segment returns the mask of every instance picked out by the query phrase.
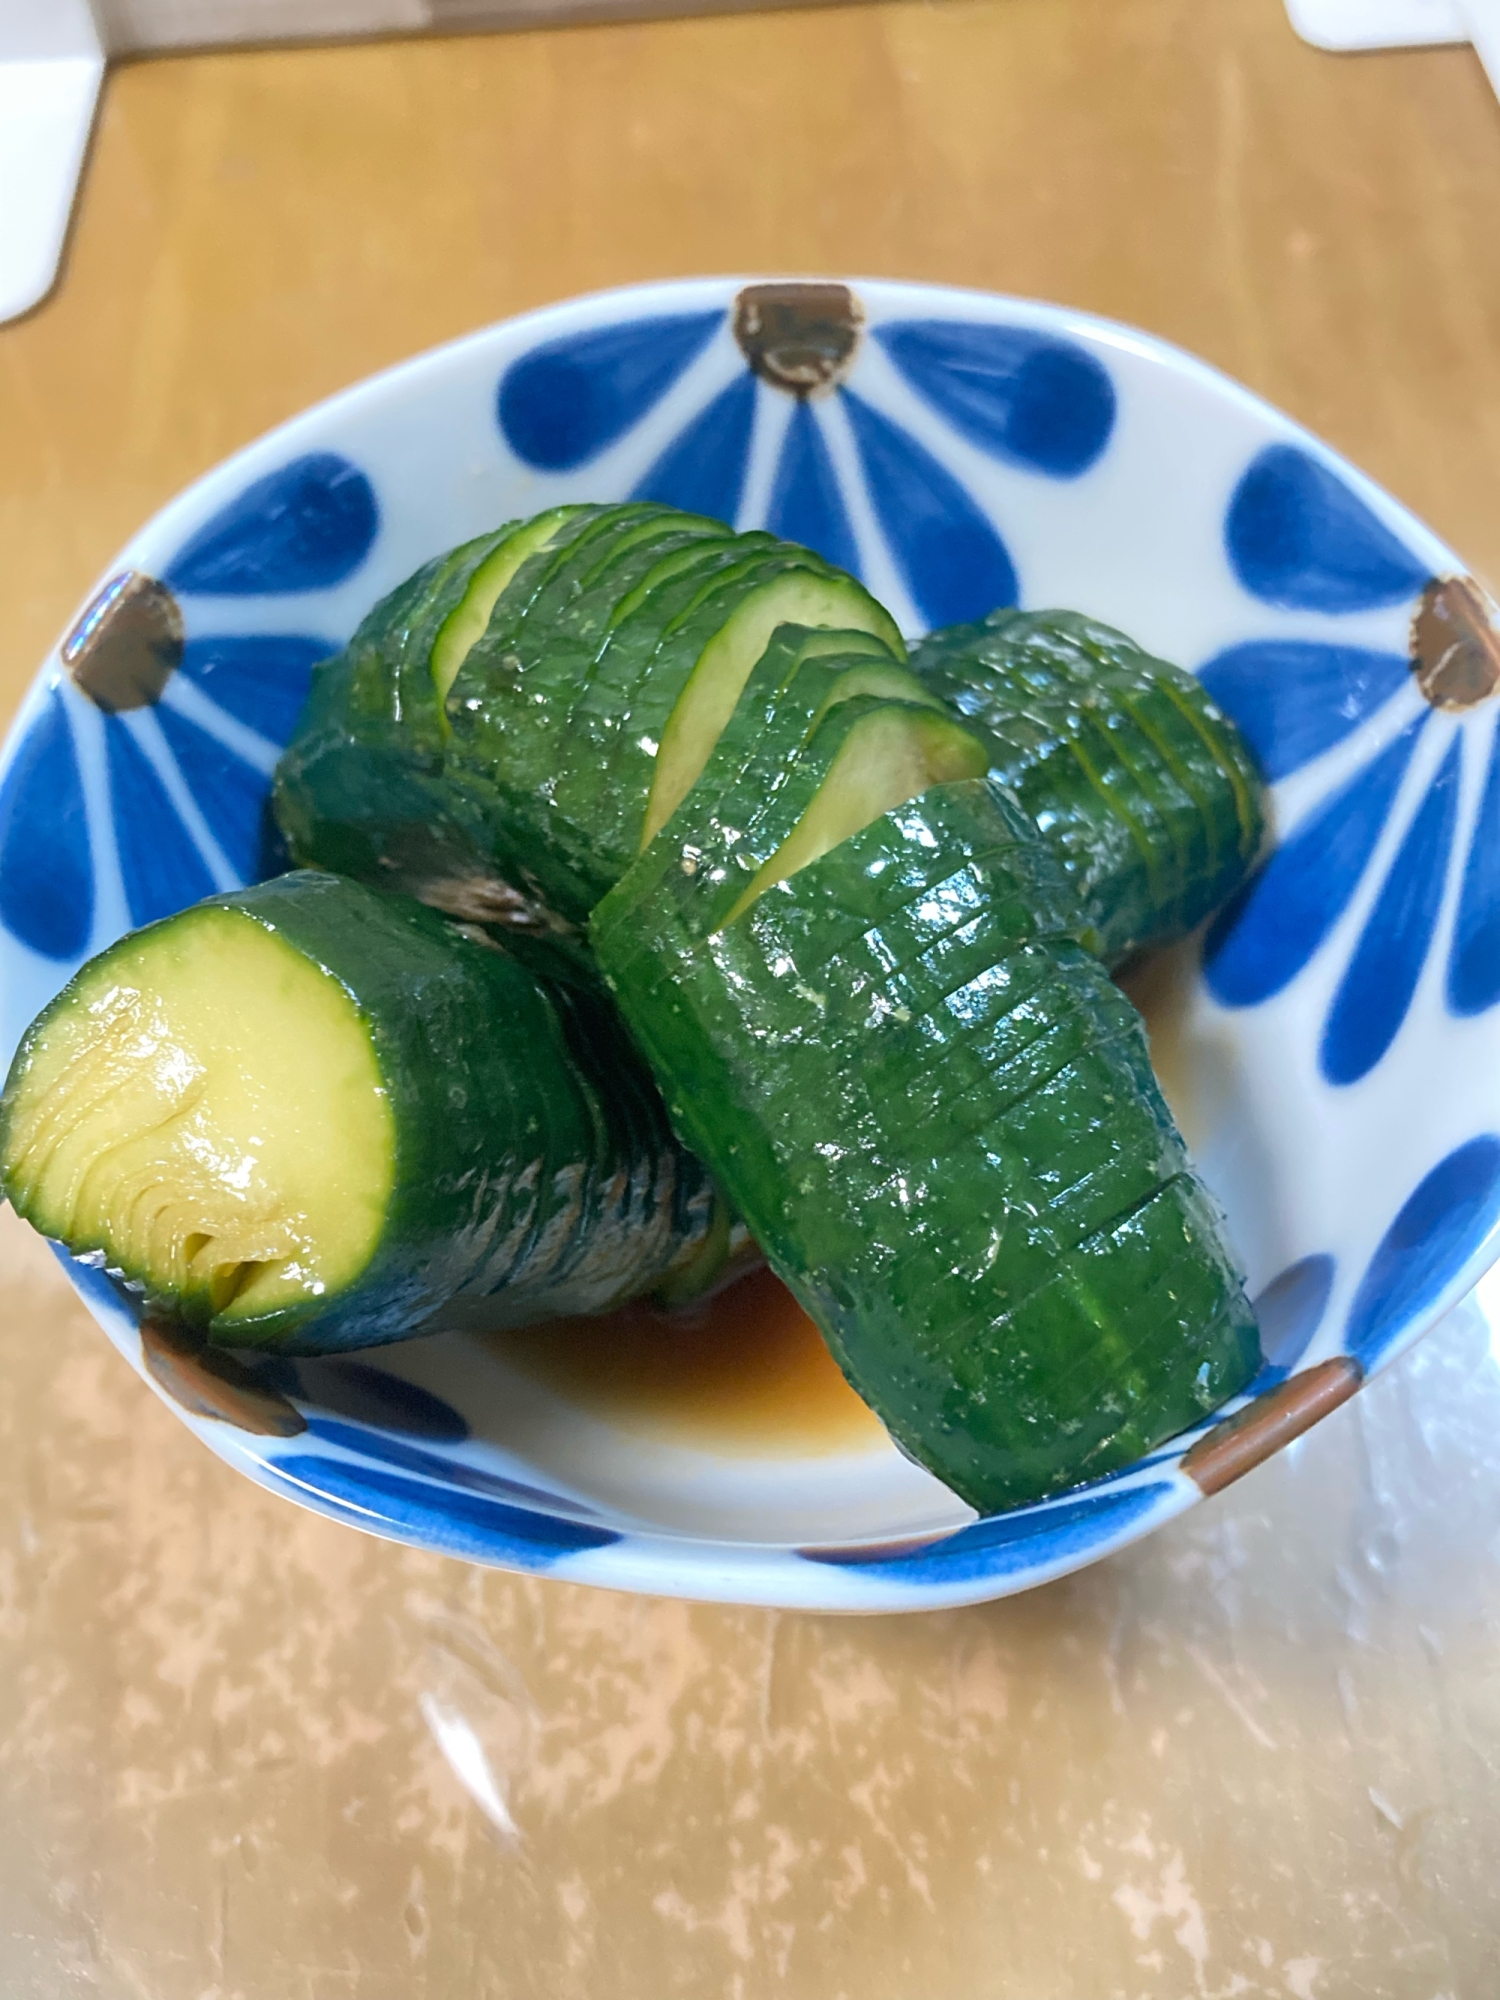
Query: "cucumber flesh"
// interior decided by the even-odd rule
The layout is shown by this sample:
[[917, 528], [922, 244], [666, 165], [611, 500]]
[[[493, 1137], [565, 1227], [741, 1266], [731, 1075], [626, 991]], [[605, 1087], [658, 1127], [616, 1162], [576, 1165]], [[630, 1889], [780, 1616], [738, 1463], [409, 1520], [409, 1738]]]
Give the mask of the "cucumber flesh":
[[[846, 734], [823, 782], [790, 835], [761, 866], [724, 921], [732, 923], [771, 886], [790, 878], [876, 819], [937, 785], [982, 775], [987, 761], [984, 744], [956, 723], [921, 707], [885, 702], [868, 713]], [[857, 686], [840, 695], [841, 700], [861, 699], [865, 689]], [[870, 675], [855, 673], [847, 678], [868, 682]]]
[[725, 1220], [708, 1178], [671, 1138], [661, 1101], [608, 1006], [586, 986], [545, 986], [506, 955], [469, 940], [422, 906], [311, 871], [217, 898], [125, 938], [87, 965], [30, 1028], [0, 1099], [0, 1184], [20, 1214], [75, 1253], [97, 1258], [147, 1300], [221, 1344], [323, 1353], [452, 1326], [493, 1326], [603, 1309], [648, 1290], [706, 1284], [729, 1247]]
[[827, 577], [834, 574], [820, 557], [763, 536], [737, 536], [717, 564], [683, 576], [643, 599], [612, 641], [610, 651], [621, 659], [610, 678], [618, 688], [617, 724], [602, 791], [612, 802], [612, 825], [626, 836], [626, 850], [631, 856], [642, 846], [642, 829], [657, 772], [660, 748], [679, 700], [702, 657], [749, 594], [789, 571]]
[[900, 635], [889, 615], [851, 578], [791, 570], [747, 594], [703, 651], [672, 711], [661, 744], [641, 834], [641, 847], [648, 845], [686, 795], [731, 716], [750, 673], [778, 625], [790, 624], [866, 631], [883, 640], [899, 660], [905, 654]]
[[378, 1239], [394, 1170], [394, 1127], [375, 1052], [348, 991], [278, 936], [231, 910], [209, 909], [131, 940], [88, 967], [33, 1046], [6, 1112], [4, 1174], [12, 1204], [46, 1234], [106, 1260], [149, 1286], [151, 1294], [226, 1325], [345, 1288], [367, 1264]]
[[[768, 787], [776, 782], [781, 764], [806, 745], [825, 716], [841, 703], [867, 697], [918, 705], [943, 712], [942, 701], [897, 661], [881, 639], [860, 630], [818, 629], [789, 624], [778, 627], [751, 672], [731, 718], [714, 743], [702, 745], [703, 763], [682, 772], [695, 788], [711, 763], [715, 797], [753, 760], [764, 772]], [[775, 727], [774, 749], [768, 747], [767, 731]]]
[[430, 668], [439, 714], [463, 662], [484, 632], [498, 600], [529, 557], [548, 546], [566, 522], [580, 510], [573, 507], [558, 507], [532, 518], [504, 542], [474, 572], [464, 596], [445, 619], [431, 647]]

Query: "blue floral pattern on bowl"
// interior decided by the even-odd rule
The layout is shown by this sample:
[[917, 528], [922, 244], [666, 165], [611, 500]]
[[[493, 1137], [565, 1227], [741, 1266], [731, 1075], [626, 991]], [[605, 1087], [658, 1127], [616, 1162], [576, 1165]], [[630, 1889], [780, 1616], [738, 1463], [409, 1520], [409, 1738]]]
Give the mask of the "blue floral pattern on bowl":
[[485, 331], [312, 410], [208, 475], [132, 541], [37, 679], [0, 766], [0, 1053], [83, 959], [126, 929], [286, 864], [266, 808], [270, 776], [313, 672], [379, 596], [440, 547], [560, 500], [647, 496], [799, 539], [862, 576], [912, 634], [1005, 605], [1073, 604], [1193, 667], [1245, 732], [1272, 784], [1276, 839], [1244, 893], [1185, 957], [1177, 1052], [1184, 1129], [1226, 1208], [1256, 1296], [1267, 1365], [1244, 1403], [1119, 1475], [1042, 1506], [983, 1522], [890, 1448], [763, 1465], [630, 1435], [522, 1380], [482, 1344], [448, 1335], [364, 1358], [299, 1363], [184, 1354], [104, 1272], [62, 1260], [112, 1340], [214, 1449], [253, 1478], [345, 1522], [468, 1558], [632, 1588], [826, 1608], [902, 1608], [968, 1601], [1029, 1587], [1150, 1531], [1328, 1412], [1461, 1296], [1495, 1253], [1500, 1201], [1500, 647], [1489, 602], [1429, 531], [1288, 420], [1191, 359], [1127, 329], [1025, 301], [887, 283], [689, 281], [584, 299]]

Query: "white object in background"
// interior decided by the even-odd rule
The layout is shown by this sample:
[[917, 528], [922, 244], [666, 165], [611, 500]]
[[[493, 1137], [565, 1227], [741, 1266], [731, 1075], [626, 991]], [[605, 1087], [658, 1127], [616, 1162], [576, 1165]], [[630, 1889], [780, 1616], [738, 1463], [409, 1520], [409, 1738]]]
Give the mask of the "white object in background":
[[1298, 36], [1317, 47], [1340, 52], [1472, 42], [1495, 92], [1500, 96], [1500, 0], [1285, 0], [1289, 17]]
[[87, 0], [0, 0], [0, 320], [13, 319], [43, 298], [55, 280], [104, 67], [104, 54]]
[[1469, 34], [1457, 0], [1285, 0], [1292, 25], [1301, 38], [1317, 47], [1339, 52], [1468, 41]]
[[1467, 25], [1468, 37], [1478, 54], [1496, 94], [1500, 98], [1500, 0], [1459, 0], [1459, 10]]

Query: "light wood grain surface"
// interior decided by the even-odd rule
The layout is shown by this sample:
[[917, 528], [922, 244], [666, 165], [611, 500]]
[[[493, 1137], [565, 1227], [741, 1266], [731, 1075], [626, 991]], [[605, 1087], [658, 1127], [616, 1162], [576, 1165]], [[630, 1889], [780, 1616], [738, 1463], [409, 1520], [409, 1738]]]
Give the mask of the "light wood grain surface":
[[[33, 1238], [0, 1215], [0, 1993], [138, 2000], [701, 2000], [1101, 2000], [1243, 1994], [1310, 2000], [1490, 2000], [1500, 1988], [1500, 1898], [1490, 1857], [1500, 1825], [1500, 1378], [1488, 1321], [1472, 1308], [1292, 1452], [1134, 1552], [1030, 1598], [966, 1613], [857, 1623], [678, 1606], [493, 1575], [374, 1543], [268, 1498], [210, 1459], [114, 1358]], [[183, 483], [271, 424], [377, 367], [517, 309], [617, 281], [714, 271], [903, 275], [1033, 294], [1119, 316], [1199, 351], [1320, 430], [1500, 582], [1500, 111], [1466, 50], [1333, 59], [1296, 42], [1276, 0], [949, 0], [447, 40], [202, 56], [126, 66], [110, 75], [76, 229], [56, 296], [0, 335], [0, 706], [5, 714], [111, 551]], [[514, 1830], [495, 1831], [444, 1760], [433, 1719], [458, 1714], [487, 1746]]]

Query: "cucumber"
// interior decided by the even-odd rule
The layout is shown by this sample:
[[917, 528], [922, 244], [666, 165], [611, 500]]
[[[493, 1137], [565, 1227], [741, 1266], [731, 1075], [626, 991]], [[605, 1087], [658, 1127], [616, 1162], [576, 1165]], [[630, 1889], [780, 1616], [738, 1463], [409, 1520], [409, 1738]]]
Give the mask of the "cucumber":
[[728, 1219], [703, 1171], [673, 1141], [660, 1099], [607, 1003], [585, 984], [540, 982], [510, 956], [462, 935], [427, 908], [326, 874], [305, 871], [209, 901], [124, 938], [85, 966], [28, 1031], [0, 1099], [0, 1184], [18, 1212], [46, 1234], [117, 1273], [156, 1312], [168, 1313], [222, 1345], [322, 1354], [446, 1328], [507, 1326], [606, 1308], [652, 1290], [677, 1298], [708, 1283], [730, 1247]]
[[445, 728], [434, 676], [456, 668], [504, 585], [524, 562], [586, 509], [557, 508], [526, 522], [514, 522], [432, 560], [373, 608], [344, 649], [316, 667], [308, 702], [274, 775], [272, 808], [294, 859], [421, 897], [464, 918], [546, 928], [545, 920], [494, 870], [483, 820], [443, 774]]
[[866, 631], [882, 639], [896, 658], [904, 658], [904, 644], [890, 616], [852, 579], [834, 572], [821, 574], [790, 558], [760, 571], [750, 589], [737, 593], [731, 605], [723, 587], [711, 596], [699, 613], [665, 636], [661, 650], [657, 678], [670, 688], [683, 668], [688, 669], [666, 723], [638, 842], [643, 849], [682, 801], [732, 713], [746, 680], [777, 627], [785, 624]]
[[589, 881], [582, 905], [590, 908], [629, 865], [638, 848], [643, 803], [649, 791], [660, 734], [671, 705], [670, 695], [663, 701], [660, 673], [650, 673], [663, 635], [719, 581], [743, 575], [746, 562], [780, 546], [769, 535], [754, 533], [661, 562], [615, 606], [605, 646], [568, 717], [549, 814], [578, 854]]
[[[805, 551], [763, 536], [731, 537], [719, 524], [701, 523], [701, 553], [640, 540], [634, 561], [603, 567], [589, 585], [586, 630], [603, 636], [595, 650], [556, 639], [556, 619], [546, 611], [544, 586], [519, 612], [502, 596], [484, 638], [471, 651], [449, 692], [447, 773], [470, 809], [484, 813], [496, 866], [521, 873], [538, 898], [566, 922], [581, 923], [641, 846], [644, 828], [714, 739], [776, 625], [789, 621], [863, 629], [900, 655], [901, 638], [889, 618], [861, 586]], [[633, 529], [647, 509], [611, 510]], [[656, 510], [679, 534], [685, 517]], [[567, 553], [550, 557], [558, 578]], [[574, 724], [581, 706], [587, 726]]]
[[[496, 532], [430, 564], [371, 613], [345, 651], [319, 669], [308, 706], [278, 769], [272, 804], [294, 860], [413, 894], [453, 916], [523, 934], [567, 938], [635, 856], [647, 814], [676, 791], [717, 730], [775, 625], [795, 616], [812, 625], [858, 627], [901, 654], [900, 634], [862, 587], [803, 549], [650, 503], [563, 508]], [[668, 736], [667, 780], [653, 809], [658, 746]]]
[[[474, 649], [449, 698], [451, 783], [485, 814], [494, 866], [524, 878], [543, 902], [566, 919], [580, 919], [615, 875], [588, 825], [580, 827], [555, 802], [568, 765], [563, 747], [572, 716], [613, 636], [616, 613], [647, 576], [701, 573], [722, 566], [734, 537], [724, 525], [652, 505], [601, 509], [588, 532], [554, 557], [524, 605], [502, 601], [482, 642]], [[598, 797], [600, 758], [587, 758], [594, 795]]]
[[[730, 726], [674, 817], [596, 911], [589, 929], [602, 970], [663, 1088], [679, 1133], [713, 1170], [772, 1264], [822, 1330], [845, 1373], [904, 1450], [983, 1513], [1027, 1503], [1124, 1466], [1242, 1389], [1260, 1363], [1257, 1332], [1213, 1203], [1196, 1178], [1151, 1074], [1141, 1020], [1076, 937], [1080, 917], [1062, 866], [1017, 804], [983, 778], [951, 776], [961, 759], [953, 724], [938, 756], [933, 711], [859, 694], [827, 708], [814, 661], [774, 693], [750, 754]], [[887, 740], [883, 784], [853, 748], [878, 728]], [[969, 769], [985, 765], [989, 746], [969, 737]]]
[[[592, 510], [570, 506], [552, 509], [503, 531], [503, 539], [470, 574], [463, 595], [446, 615], [431, 642], [428, 665], [439, 718], [443, 722], [442, 705], [465, 658], [486, 629], [496, 603], [528, 558], [551, 545], [568, 524]], [[420, 645], [412, 649], [420, 657]]]
[[992, 777], [1018, 798], [1066, 869], [1085, 916], [1087, 942], [1113, 966], [1139, 950], [1183, 936], [1228, 899], [1246, 876], [1265, 835], [1262, 785], [1244, 741], [1193, 676], [1147, 654], [1119, 631], [1076, 613], [998, 611], [979, 623], [931, 633], [913, 651], [912, 669], [990, 743]]

